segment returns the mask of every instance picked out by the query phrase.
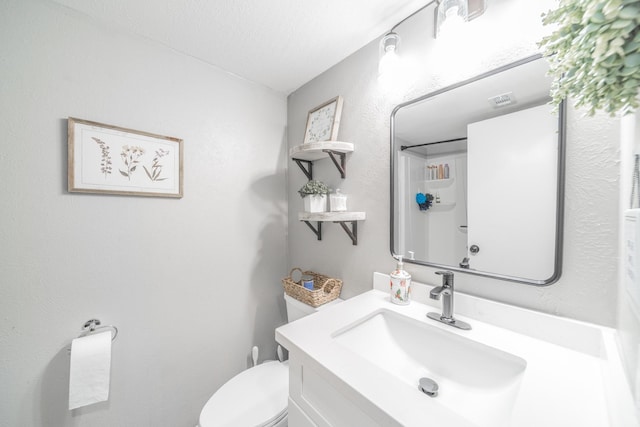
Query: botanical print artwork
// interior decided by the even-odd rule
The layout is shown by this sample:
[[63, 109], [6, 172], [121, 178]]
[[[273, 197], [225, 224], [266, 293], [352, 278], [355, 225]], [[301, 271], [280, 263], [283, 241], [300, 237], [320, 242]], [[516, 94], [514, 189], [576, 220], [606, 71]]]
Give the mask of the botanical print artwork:
[[162, 164], [160, 163], [160, 159], [165, 156], [169, 154], [169, 150], [157, 149], [155, 155], [152, 162], [151, 168], [151, 172], [144, 166], [145, 171], [150, 180], [155, 181], [162, 181], [168, 179], [165, 177], [161, 177], [162, 171]]
[[93, 137], [92, 139], [100, 146], [101, 154], [100, 171], [104, 174], [105, 180], [110, 173], [111, 175], [112, 167], [112, 163], [110, 153], [110, 147], [104, 142], [97, 138]]
[[307, 118], [304, 140], [304, 144], [311, 143], [329, 141], [335, 140], [337, 136], [343, 101], [341, 96], [337, 96], [324, 104], [310, 111]]
[[333, 120], [336, 109], [336, 103], [332, 103], [316, 111], [311, 115], [308, 130], [307, 132], [308, 142], [326, 141], [330, 138], [333, 124]]
[[182, 197], [182, 141], [176, 138], [166, 137], [69, 118], [69, 192], [103, 192], [116, 194], [161, 196], [166, 197]]
[[[167, 172], [171, 170], [177, 159], [175, 148], [163, 143], [160, 147], [157, 143], [152, 145], [143, 139], [133, 138], [122, 139], [122, 136], [98, 131], [101, 136], [92, 136], [97, 131], [91, 130], [82, 130], [81, 135], [90, 137], [85, 139], [93, 140], [93, 145], [82, 146], [82, 153], [87, 162], [83, 166], [83, 182], [88, 183], [93, 182], [93, 177], [99, 174], [101, 178], [100, 183], [104, 183], [116, 185], [125, 184], [132, 184], [140, 188], [160, 185], [162, 189], [168, 186], [162, 184], [173, 179]], [[112, 159], [111, 152], [119, 152], [119, 157]], [[90, 162], [89, 158], [96, 158]]]
[[127, 171], [119, 170], [122, 175], [130, 180], [131, 180], [131, 176], [135, 171], [140, 162], [139, 158], [143, 156], [145, 151], [140, 147], [135, 146], [133, 147], [126, 145], [122, 148], [121, 157], [125, 167]]
[[[126, 145], [122, 147], [121, 157], [124, 169], [119, 169], [120, 174], [125, 177], [130, 181], [132, 175], [140, 164], [145, 152], [143, 148], [136, 146], [130, 146]], [[170, 151], [161, 148], [155, 151], [155, 156], [151, 162], [150, 169], [143, 165], [143, 167], [149, 180], [154, 181], [162, 181], [168, 179], [167, 177], [161, 177], [162, 169], [163, 165], [159, 162], [161, 158], [170, 154]], [[109, 150], [110, 148], [105, 142], [97, 138], [92, 137], [98, 144], [101, 150], [101, 155], [100, 170], [105, 176], [105, 180], [112, 170], [112, 163]]]

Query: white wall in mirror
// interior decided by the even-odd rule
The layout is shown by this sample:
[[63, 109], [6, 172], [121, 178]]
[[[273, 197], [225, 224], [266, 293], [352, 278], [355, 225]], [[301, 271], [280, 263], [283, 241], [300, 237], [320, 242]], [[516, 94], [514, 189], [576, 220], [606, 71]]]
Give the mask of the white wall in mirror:
[[[413, 259], [426, 260], [436, 264], [456, 265], [467, 256], [467, 152], [459, 150], [455, 152], [436, 155], [426, 158], [409, 151], [398, 152], [397, 165], [398, 171], [397, 190], [399, 199], [397, 229], [393, 235], [397, 237], [398, 253], [405, 254], [413, 253]], [[441, 165], [447, 165], [449, 172], [449, 179], [428, 179], [425, 172], [430, 165]], [[418, 193], [436, 195], [429, 210], [416, 209], [415, 195]]]
[[557, 116], [552, 114], [550, 105], [544, 105], [469, 124], [468, 129], [468, 188], [468, 246], [476, 245], [480, 249], [478, 253], [469, 252], [470, 268], [488, 272], [498, 272], [506, 275], [541, 281], [552, 279], [555, 273], [554, 252], [556, 232], [557, 126]]

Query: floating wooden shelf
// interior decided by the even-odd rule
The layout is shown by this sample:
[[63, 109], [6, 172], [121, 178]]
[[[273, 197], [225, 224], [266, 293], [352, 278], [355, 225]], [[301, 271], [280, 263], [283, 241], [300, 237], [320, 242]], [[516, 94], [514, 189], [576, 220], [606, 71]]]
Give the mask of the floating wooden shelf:
[[297, 163], [300, 168], [305, 174], [309, 180], [313, 180], [313, 161], [325, 158], [330, 158], [338, 170], [343, 180], [346, 176], [346, 154], [354, 151], [354, 144], [346, 142], [336, 141], [319, 142], [304, 144], [291, 148], [289, 152], [289, 157]]
[[326, 212], [316, 213], [300, 212], [298, 215], [300, 221], [329, 221], [333, 222], [346, 221], [351, 221], [366, 220], [366, 212]]
[[[330, 212], [314, 213], [300, 212], [298, 215], [300, 221], [305, 222], [310, 229], [314, 232], [318, 240], [322, 240], [322, 222], [330, 222], [339, 223], [343, 229], [352, 240], [353, 245], [357, 245], [357, 221], [361, 221], [366, 219], [366, 212]], [[316, 222], [315, 228], [311, 222]], [[351, 228], [346, 224], [350, 222], [351, 224]]]

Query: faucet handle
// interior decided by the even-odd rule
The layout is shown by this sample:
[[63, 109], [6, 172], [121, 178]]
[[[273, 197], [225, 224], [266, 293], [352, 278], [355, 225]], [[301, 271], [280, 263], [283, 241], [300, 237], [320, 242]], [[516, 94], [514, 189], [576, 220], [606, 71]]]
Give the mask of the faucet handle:
[[443, 285], [446, 286], [453, 286], [454, 274], [452, 271], [436, 271], [435, 274], [438, 275], [442, 275], [443, 277]]

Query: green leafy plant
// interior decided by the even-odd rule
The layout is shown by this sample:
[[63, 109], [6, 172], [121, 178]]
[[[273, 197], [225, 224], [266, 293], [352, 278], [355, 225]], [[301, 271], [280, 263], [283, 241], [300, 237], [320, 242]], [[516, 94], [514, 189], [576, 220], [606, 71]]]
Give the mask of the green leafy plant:
[[330, 190], [328, 186], [320, 181], [314, 180], [310, 180], [297, 191], [303, 199], [306, 195], [324, 195], [328, 194]]
[[586, 107], [591, 116], [599, 109], [613, 115], [619, 111], [629, 112], [639, 107], [638, 95], [640, 87], [640, 0], [560, 0], [558, 8], [543, 15], [543, 24], [548, 25], [557, 24], [556, 29], [539, 43], [550, 63], [550, 74], [555, 77], [551, 94], [556, 105], [569, 96], [574, 98], [576, 107]]

